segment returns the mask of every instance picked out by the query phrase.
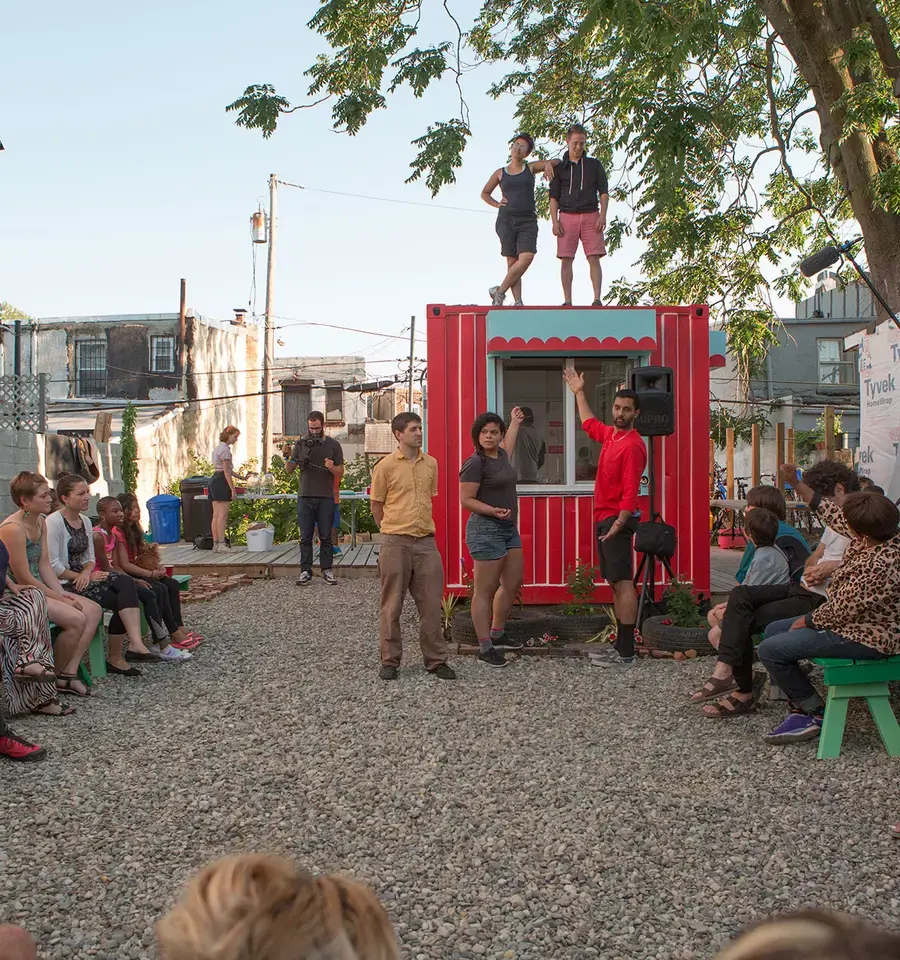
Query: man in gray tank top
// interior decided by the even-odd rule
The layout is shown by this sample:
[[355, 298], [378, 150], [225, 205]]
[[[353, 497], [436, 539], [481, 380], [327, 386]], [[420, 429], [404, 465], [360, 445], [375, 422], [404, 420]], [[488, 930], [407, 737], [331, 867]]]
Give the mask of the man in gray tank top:
[[[495, 228], [501, 242], [501, 255], [507, 260], [507, 272], [502, 283], [489, 289], [492, 305], [503, 305], [507, 290], [512, 290], [515, 306], [523, 306], [521, 279], [536, 255], [538, 227], [534, 193], [536, 172], [543, 172], [548, 179], [552, 179], [554, 168], [559, 160], [527, 162], [526, 158], [534, 148], [534, 142], [530, 135], [522, 133], [511, 140], [509, 165], [495, 171], [482, 191], [481, 198], [489, 205], [499, 210]], [[493, 194], [499, 185], [502, 196], [499, 201], [494, 199]]]

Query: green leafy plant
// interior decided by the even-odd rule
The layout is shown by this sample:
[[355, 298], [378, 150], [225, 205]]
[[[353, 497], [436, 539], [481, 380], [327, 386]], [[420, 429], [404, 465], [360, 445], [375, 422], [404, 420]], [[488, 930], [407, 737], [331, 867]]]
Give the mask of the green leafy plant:
[[442, 599], [441, 607], [442, 615], [442, 623], [445, 636], [448, 634], [454, 617], [460, 608], [461, 604], [459, 598], [451, 594], [445, 594]]
[[667, 617], [674, 625], [683, 628], [696, 628], [706, 626], [706, 619], [701, 615], [691, 582], [674, 578], [667, 587], [665, 594]]
[[613, 644], [617, 638], [618, 624], [614, 606], [612, 605], [604, 605], [602, 609], [603, 613], [609, 618], [610, 623], [599, 632], [585, 641], [588, 643], [594, 643]]
[[770, 424], [768, 411], [760, 409], [745, 413], [736, 413], [719, 406], [710, 412], [710, 434], [717, 448], [725, 450], [728, 430], [733, 428], [736, 442], [750, 443], [752, 436], [752, 426], [756, 425], [762, 440]]
[[599, 574], [598, 568], [585, 564], [580, 558], [575, 564], [569, 567], [567, 575], [567, 585], [572, 599], [562, 606], [563, 613], [567, 615], [588, 615], [594, 612], [592, 601], [596, 583], [596, 579]]
[[[825, 440], [825, 419], [824, 413], [817, 418], [815, 427], [810, 430], [796, 430], [794, 436], [794, 457], [798, 465], [805, 466], [809, 464], [813, 454]], [[834, 414], [834, 435], [842, 434], [842, 419], [839, 413]]]
[[135, 434], [137, 415], [136, 407], [130, 401], [123, 412], [120, 445], [120, 465], [122, 480], [127, 493], [136, 493], [139, 470], [137, 459], [137, 444]]

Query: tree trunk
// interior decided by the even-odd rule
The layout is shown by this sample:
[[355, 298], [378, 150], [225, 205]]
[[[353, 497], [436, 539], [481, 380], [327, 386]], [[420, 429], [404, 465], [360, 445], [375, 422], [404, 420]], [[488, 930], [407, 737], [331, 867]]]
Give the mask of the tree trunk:
[[[862, 133], [854, 133], [840, 143], [846, 110], [837, 103], [854, 85], [854, 78], [849, 69], [841, 63], [845, 42], [855, 25], [863, 25], [871, 31], [888, 76], [900, 76], [900, 63], [888, 30], [877, 8], [862, 0], [832, 0], [826, 4], [812, 0], [762, 0], [764, 13], [788, 50], [804, 80], [809, 84], [816, 105], [821, 127], [821, 146], [846, 193], [863, 235], [872, 281], [893, 308], [900, 307], [900, 272], [896, 268], [900, 254], [900, 216], [874, 205], [873, 182], [879, 171], [896, 162], [896, 157], [882, 136], [871, 143]], [[876, 303], [877, 312], [882, 319], [886, 316]]]

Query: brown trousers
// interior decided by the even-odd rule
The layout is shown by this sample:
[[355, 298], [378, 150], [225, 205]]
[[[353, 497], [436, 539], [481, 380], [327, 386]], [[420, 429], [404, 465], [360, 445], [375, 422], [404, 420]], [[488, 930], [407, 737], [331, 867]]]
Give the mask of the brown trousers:
[[406, 593], [410, 593], [416, 605], [420, 619], [419, 640], [426, 668], [431, 670], [448, 660], [448, 648], [443, 636], [441, 606], [444, 583], [442, 562], [434, 537], [416, 537], [401, 535], [382, 535], [378, 564], [381, 585], [380, 622], [380, 644], [382, 665], [400, 667], [402, 655], [400, 618]]

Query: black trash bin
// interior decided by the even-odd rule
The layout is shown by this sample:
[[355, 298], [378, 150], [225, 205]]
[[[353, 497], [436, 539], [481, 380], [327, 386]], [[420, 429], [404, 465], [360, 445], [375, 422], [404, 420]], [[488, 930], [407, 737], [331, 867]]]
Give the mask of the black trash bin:
[[180, 485], [180, 492], [182, 504], [183, 537], [186, 542], [193, 542], [195, 538], [211, 534], [212, 506], [210, 499], [203, 500], [195, 498], [204, 495], [204, 491], [208, 489], [210, 478], [199, 476], [184, 479]]

